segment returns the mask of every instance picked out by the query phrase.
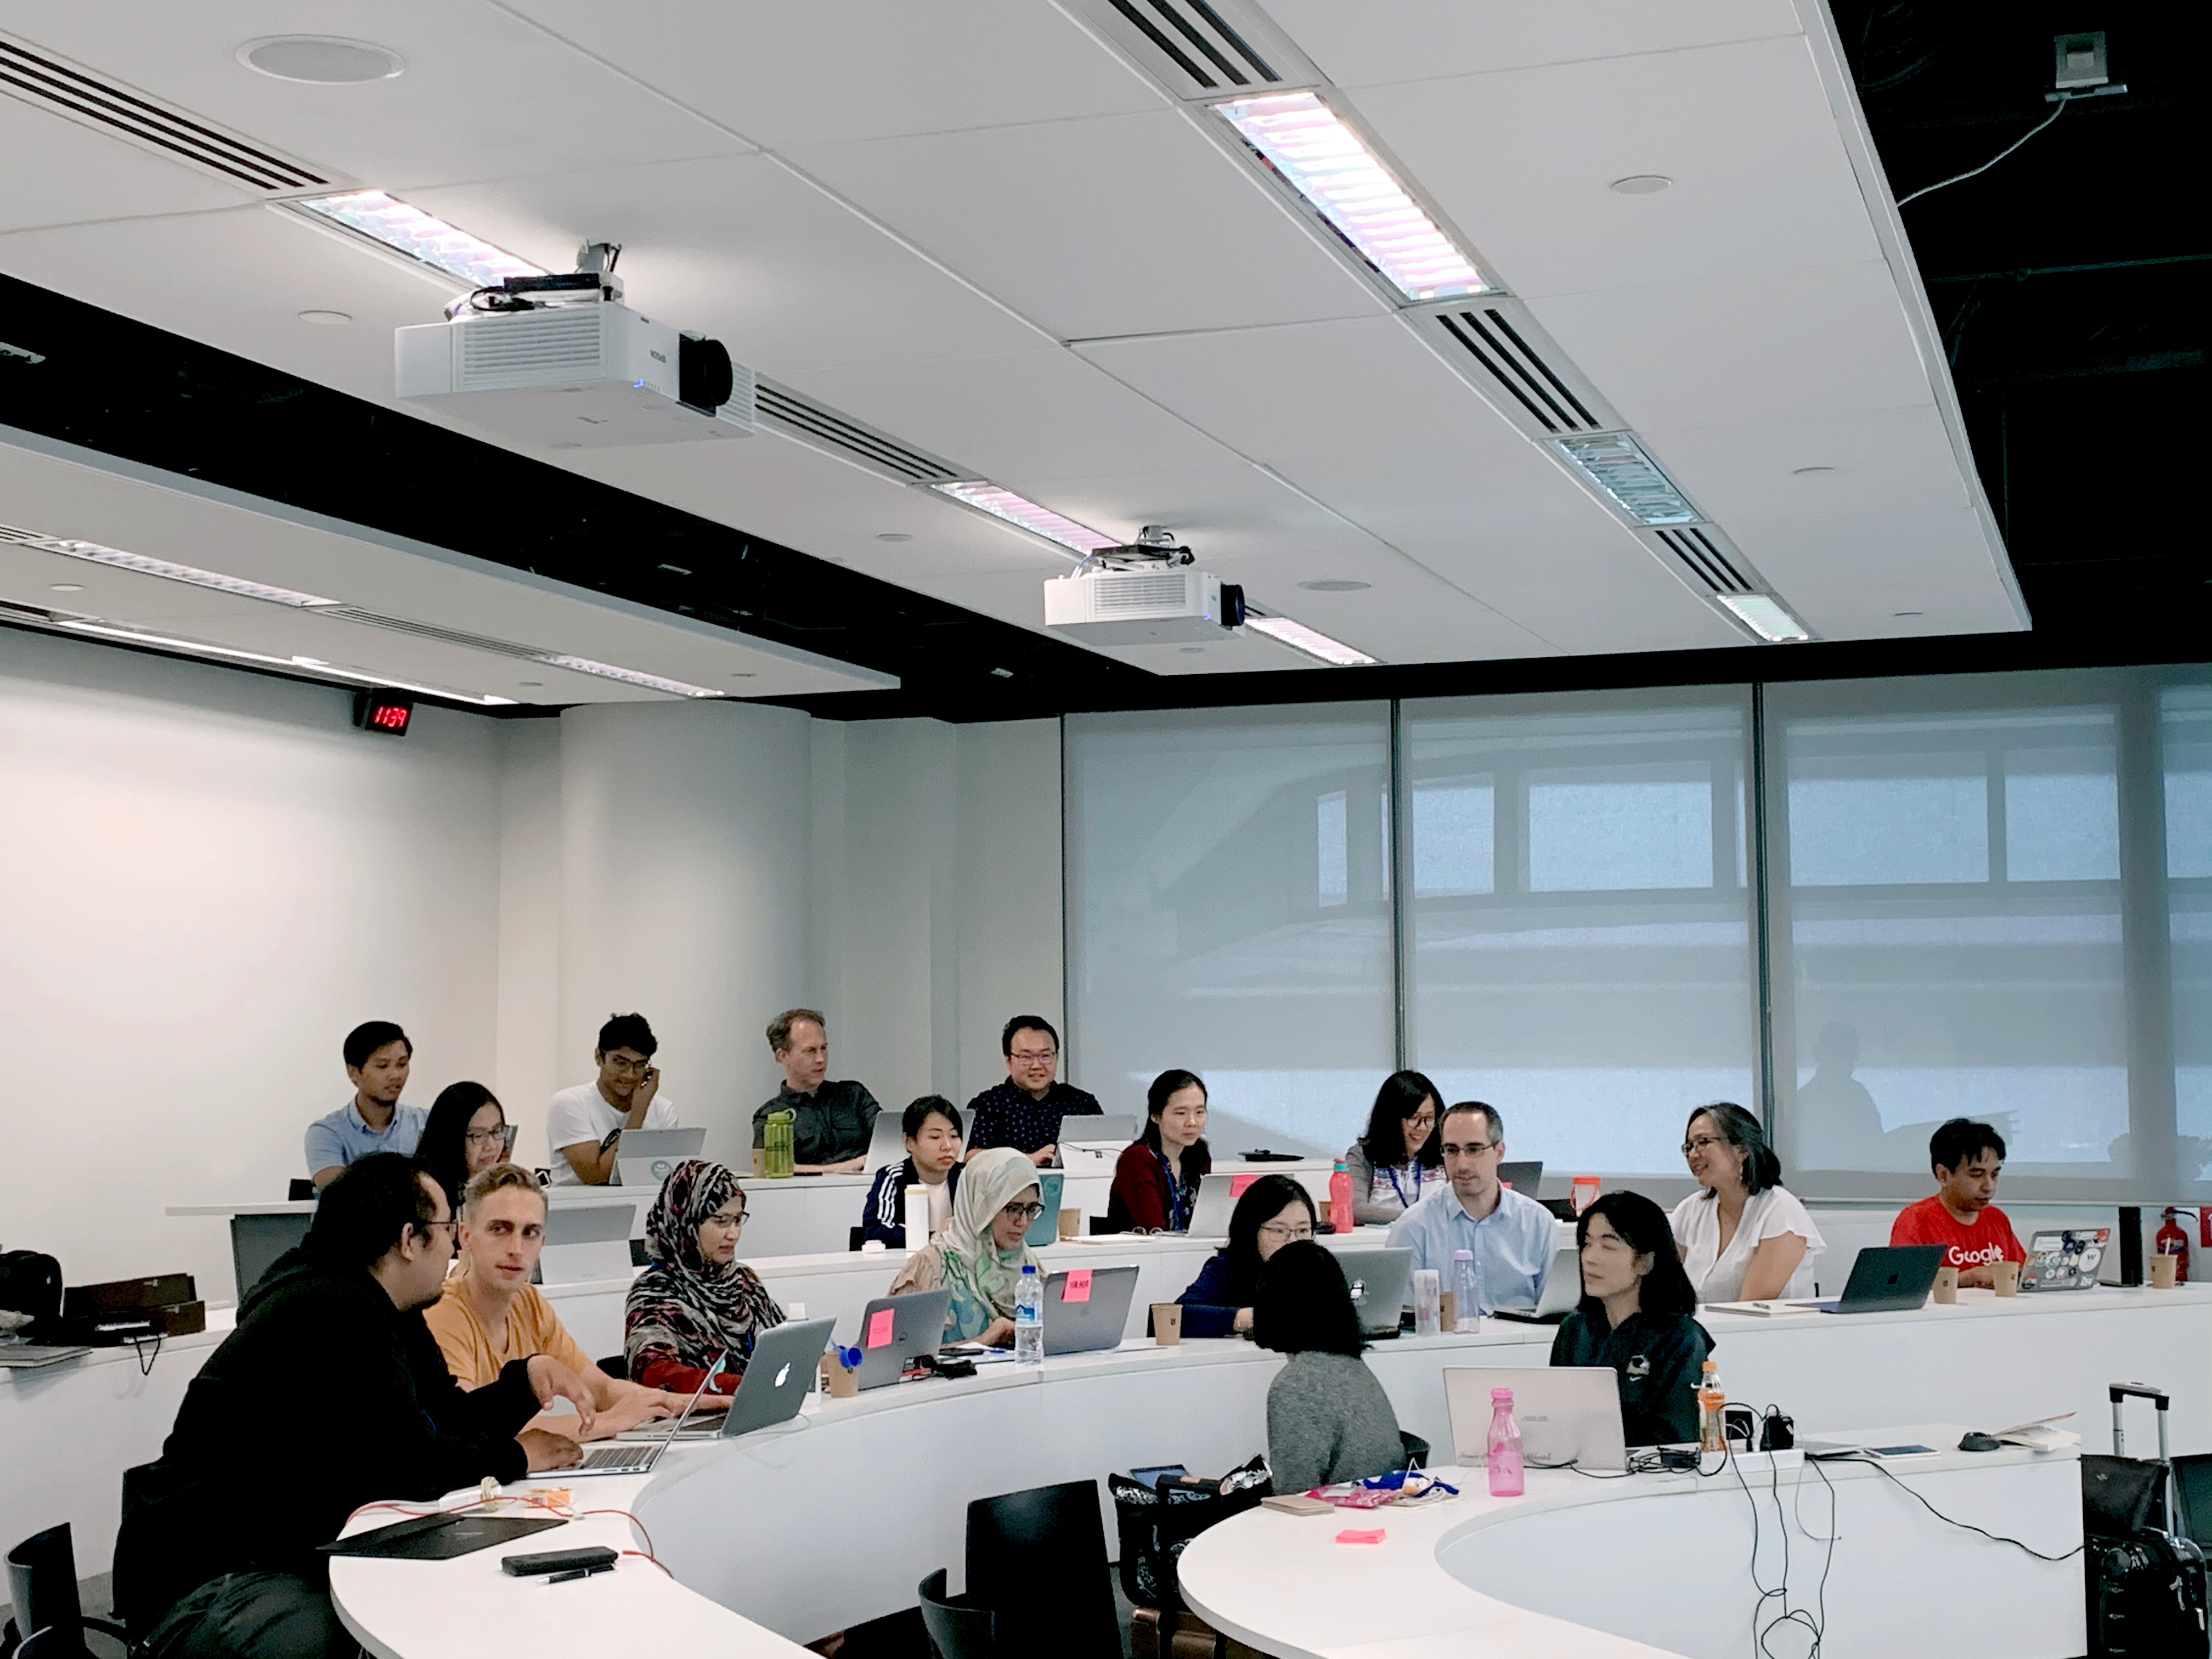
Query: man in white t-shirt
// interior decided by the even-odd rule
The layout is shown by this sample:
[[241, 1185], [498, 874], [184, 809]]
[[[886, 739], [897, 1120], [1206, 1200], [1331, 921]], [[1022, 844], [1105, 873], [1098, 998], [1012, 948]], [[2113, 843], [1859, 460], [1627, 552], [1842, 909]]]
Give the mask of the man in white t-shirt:
[[547, 1118], [548, 1143], [554, 1150], [551, 1174], [553, 1184], [608, 1184], [613, 1182], [620, 1134], [625, 1129], [665, 1129], [680, 1127], [673, 1100], [659, 1091], [659, 1070], [650, 1063], [658, 1042], [642, 1014], [614, 1015], [600, 1029], [594, 1056], [599, 1070], [595, 1082], [562, 1090], [552, 1097]]

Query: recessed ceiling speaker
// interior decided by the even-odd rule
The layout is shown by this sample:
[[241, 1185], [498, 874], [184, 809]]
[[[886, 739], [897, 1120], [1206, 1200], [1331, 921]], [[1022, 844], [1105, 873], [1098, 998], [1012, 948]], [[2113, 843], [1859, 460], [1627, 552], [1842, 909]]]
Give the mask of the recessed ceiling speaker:
[[1298, 586], [1304, 590], [1316, 592], [1333, 593], [1345, 593], [1369, 590], [1372, 585], [1365, 581], [1346, 579], [1320, 579], [1300, 582]]
[[1665, 175], [1642, 174], [1625, 177], [1613, 181], [1610, 188], [1618, 194], [1638, 195], [1658, 193], [1668, 189], [1673, 180]]
[[314, 84], [356, 84], [398, 76], [404, 68], [404, 61], [392, 51], [370, 43], [337, 37], [309, 35], [286, 35], [251, 40], [238, 50], [237, 59], [248, 67], [275, 78]]

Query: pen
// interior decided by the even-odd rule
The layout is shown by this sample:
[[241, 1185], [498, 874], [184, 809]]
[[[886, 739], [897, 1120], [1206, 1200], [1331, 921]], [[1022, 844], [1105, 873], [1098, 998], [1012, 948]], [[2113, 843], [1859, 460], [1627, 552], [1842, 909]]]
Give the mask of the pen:
[[546, 1579], [547, 1585], [551, 1585], [571, 1582], [599, 1573], [613, 1571], [611, 1565], [602, 1566], [581, 1567], [550, 1575]]

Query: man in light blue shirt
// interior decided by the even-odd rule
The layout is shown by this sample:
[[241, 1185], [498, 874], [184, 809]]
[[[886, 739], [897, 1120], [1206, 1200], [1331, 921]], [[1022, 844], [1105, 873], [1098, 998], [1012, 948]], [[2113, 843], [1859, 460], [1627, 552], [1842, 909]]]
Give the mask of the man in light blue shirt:
[[1498, 1170], [1504, 1153], [1502, 1118], [1494, 1108], [1481, 1103], [1459, 1103], [1447, 1108], [1437, 1127], [1446, 1182], [1433, 1188], [1389, 1227], [1389, 1245], [1413, 1249], [1413, 1269], [1437, 1269], [1444, 1291], [1452, 1291], [1454, 1252], [1467, 1249], [1474, 1255], [1480, 1313], [1538, 1304], [1554, 1252], [1554, 1218], [1536, 1200], [1501, 1186]]
[[411, 1061], [411, 1042], [397, 1023], [380, 1020], [364, 1023], [348, 1034], [341, 1050], [348, 1077], [354, 1085], [354, 1097], [338, 1109], [309, 1124], [305, 1142], [307, 1167], [317, 1189], [327, 1185], [346, 1167], [374, 1152], [415, 1152], [428, 1115], [424, 1108], [399, 1104]]

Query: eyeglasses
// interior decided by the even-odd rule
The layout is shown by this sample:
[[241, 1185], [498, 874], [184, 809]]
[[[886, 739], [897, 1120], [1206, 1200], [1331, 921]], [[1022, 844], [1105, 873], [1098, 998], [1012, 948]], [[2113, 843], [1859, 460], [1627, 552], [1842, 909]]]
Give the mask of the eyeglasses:
[[604, 1063], [606, 1068], [620, 1075], [641, 1076], [651, 1068], [650, 1058], [633, 1060], [615, 1057], [608, 1057]]
[[471, 1129], [465, 1132], [465, 1142], [471, 1146], [486, 1146], [496, 1143], [505, 1145], [508, 1140], [513, 1130], [504, 1127], [492, 1129]]
[[1004, 1206], [1000, 1213], [1009, 1218], [1021, 1221], [1025, 1225], [1035, 1221], [1045, 1212], [1045, 1206], [1040, 1203], [1024, 1204], [1020, 1203], [1010, 1203]]
[[1010, 1050], [1007, 1057], [1011, 1061], [1024, 1065], [1035, 1065], [1049, 1063], [1056, 1060], [1057, 1049], [1042, 1050]]
[[1733, 1144], [1725, 1136], [1705, 1135], [1685, 1139], [1680, 1150], [1686, 1158], [1712, 1146]]
[[1311, 1225], [1299, 1224], [1285, 1225], [1273, 1223], [1262, 1224], [1256, 1231], [1260, 1235], [1279, 1242], [1291, 1242], [1310, 1240], [1315, 1236]]
[[733, 1231], [741, 1228], [746, 1218], [748, 1211], [741, 1210], [734, 1213], [719, 1212], [710, 1217], [702, 1224], [717, 1226]]
[[1447, 1154], [1455, 1152], [1468, 1154], [1485, 1152], [1502, 1146], [1503, 1142], [1499, 1140], [1491, 1140], [1486, 1142], [1465, 1144], [1446, 1143], [1442, 1150]]

